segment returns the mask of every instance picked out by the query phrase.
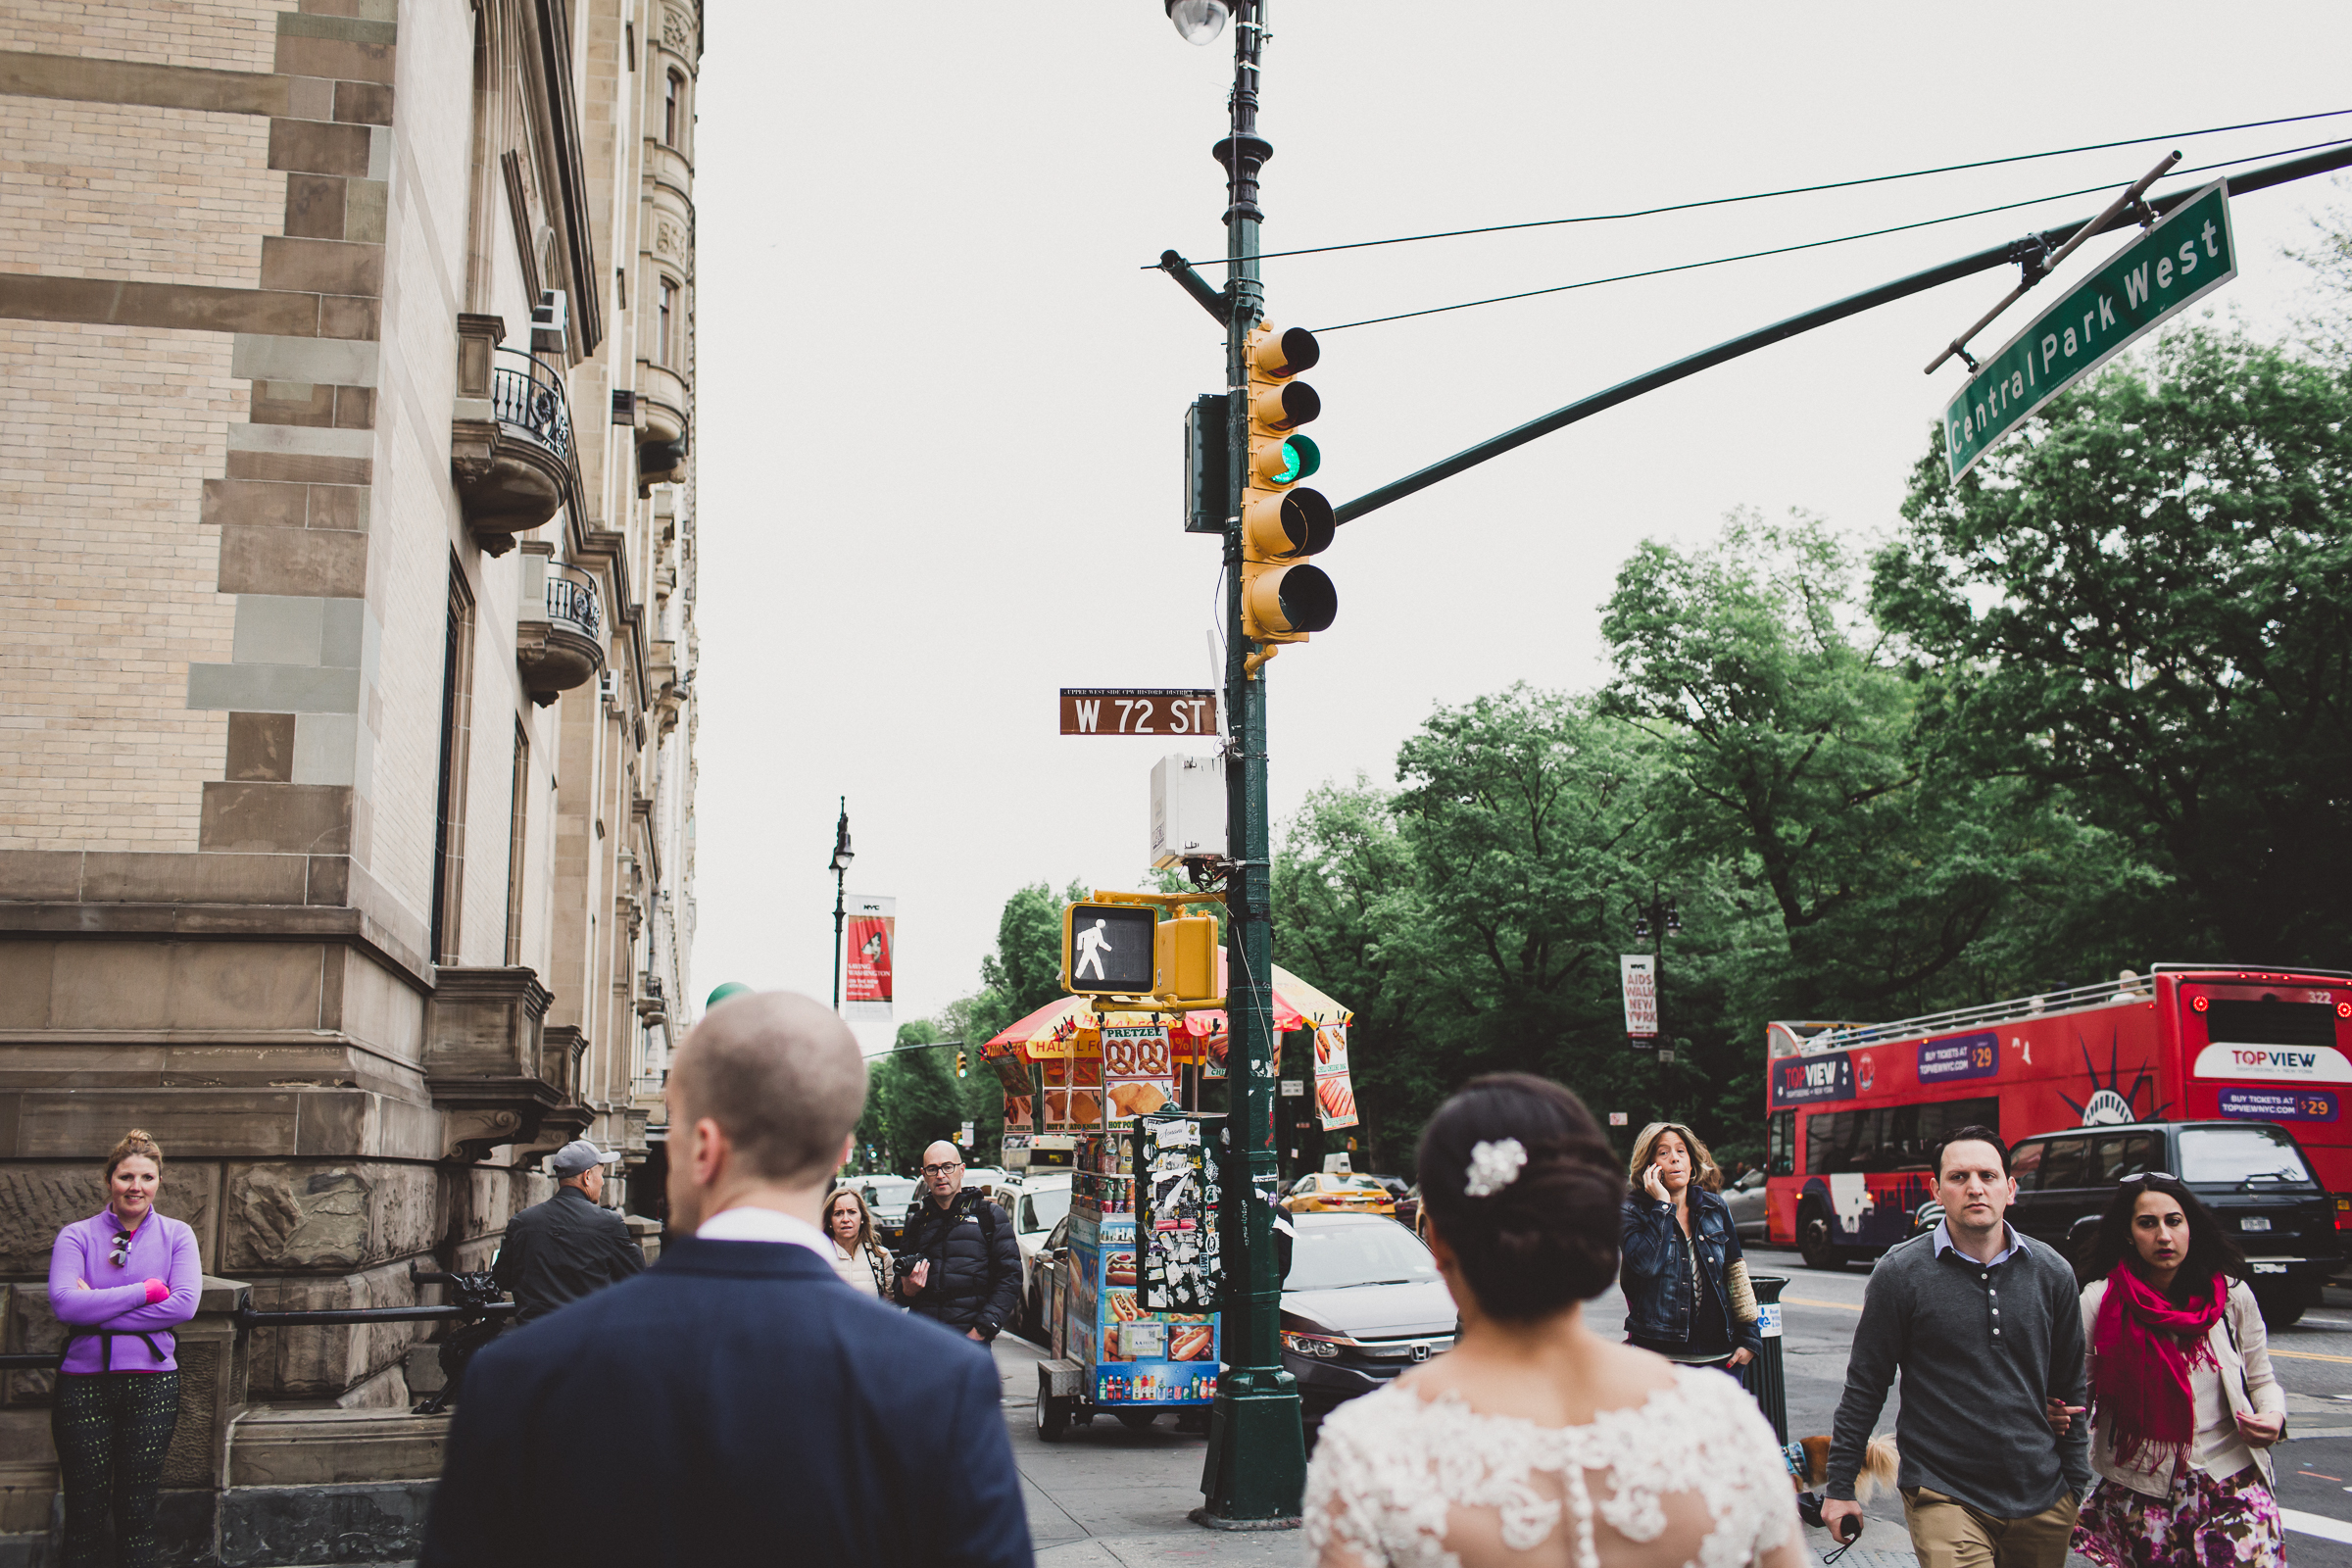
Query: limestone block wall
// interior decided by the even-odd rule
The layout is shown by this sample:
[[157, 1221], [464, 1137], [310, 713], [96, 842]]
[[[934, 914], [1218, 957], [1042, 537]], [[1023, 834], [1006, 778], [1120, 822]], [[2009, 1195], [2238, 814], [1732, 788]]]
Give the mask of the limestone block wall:
[[219, 776], [225, 727], [222, 714], [190, 711], [174, 671], [190, 660], [229, 658], [234, 606], [217, 593], [218, 537], [198, 522], [203, 485], [224, 463], [227, 421], [245, 413], [246, 386], [232, 377], [227, 340], [117, 325], [0, 320], [0, 411], [11, 495], [0, 511], [0, 621], [10, 632], [0, 643], [0, 849], [192, 850], [197, 846], [202, 781]]

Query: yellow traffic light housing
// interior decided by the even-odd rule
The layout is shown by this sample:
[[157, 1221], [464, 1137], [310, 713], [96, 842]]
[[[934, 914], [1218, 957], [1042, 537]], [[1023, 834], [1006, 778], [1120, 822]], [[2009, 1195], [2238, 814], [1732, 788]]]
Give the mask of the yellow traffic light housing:
[[967, 1061], [965, 1052], [959, 1049], [956, 1054], [956, 1075], [959, 1080], [966, 1076]]
[[1294, 377], [1318, 363], [1319, 348], [1311, 331], [1261, 324], [1248, 337], [1249, 414], [1247, 469], [1243, 513], [1242, 612], [1244, 634], [1262, 645], [1301, 641], [1331, 625], [1336, 615], [1336, 590], [1328, 576], [1305, 560], [1329, 547], [1336, 531], [1336, 517], [1326, 497], [1298, 483], [1320, 467], [1317, 448], [1297, 429], [1320, 416], [1320, 399], [1311, 386]]
[[1222, 996], [1218, 984], [1218, 922], [1210, 916], [1179, 917], [1160, 922], [1154, 931], [1152, 995], [1169, 1000], [1199, 1002]]

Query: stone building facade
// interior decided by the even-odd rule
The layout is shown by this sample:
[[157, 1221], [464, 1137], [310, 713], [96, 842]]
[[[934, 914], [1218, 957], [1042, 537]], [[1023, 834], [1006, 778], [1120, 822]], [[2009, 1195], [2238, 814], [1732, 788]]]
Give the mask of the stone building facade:
[[[127, 1127], [153, 1131], [169, 1154], [163, 1208], [196, 1228], [207, 1273], [252, 1283], [259, 1309], [413, 1303], [412, 1267], [484, 1267], [511, 1213], [549, 1192], [540, 1157], [576, 1135], [629, 1152], [608, 1199], [648, 1213], [659, 1195], [660, 1082], [687, 991], [693, 935], [695, 578], [693, 134], [701, 0], [0, 0], [0, 1258], [11, 1350], [56, 1343], [41, 1285], [55, 1227], [100, 1204], [95, 1163]], [[250, 1399], [406, 1409], [415, 1325], [258, 1330], [251, 1341]], [[30, 1416], [46, 1377], [9, 1374], [6, 1402]]]

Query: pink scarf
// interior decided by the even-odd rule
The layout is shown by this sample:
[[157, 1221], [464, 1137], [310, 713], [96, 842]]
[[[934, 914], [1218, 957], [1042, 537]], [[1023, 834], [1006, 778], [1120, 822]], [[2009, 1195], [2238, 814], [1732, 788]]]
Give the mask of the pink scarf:
[[2195, 1435], [2195, 1405], [2188, 1376], [2193, 1365], [2216, 1363], [2206, 1336], [2227, 1306], [2228, 1279], [2217, 1272], [2206, 1294], [2187, 1305], [2177, 1305], [2153, 1289], [2128, 1260], [2112, 1270], [2094, 1321], [2091, 1342], [2091, 1391], [2098, 1409], [2110, 1417], [2119, 1463], [2132, 1464], [2151, 1459], [2164, 1464], [2168, 1474], [2179, 1466]]

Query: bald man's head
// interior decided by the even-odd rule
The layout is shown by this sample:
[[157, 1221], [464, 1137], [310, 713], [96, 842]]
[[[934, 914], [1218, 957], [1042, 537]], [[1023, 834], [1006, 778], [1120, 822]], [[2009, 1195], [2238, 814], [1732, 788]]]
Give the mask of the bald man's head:
[[837, 1014], [810, 999], [785, 992], [737, 995], [711, 1010], [690, 1032], [671, 1064], [668, 1081], [671, 1126], [683, 1131], [705, 1116], [718, 1123], [746, 1176], [792, 1186], [814, 1182], [832, 1170], [864, 1106], [868, 1076], [856, 1040]]
[[951, 1200], [961, 1190], [963, 1170], [961, 1155], [957, 1146], [943, 1140], [933, 1142], [923, 1152], [921, 1173], [926, 1190], [934, 1200], [944, 1204]]

